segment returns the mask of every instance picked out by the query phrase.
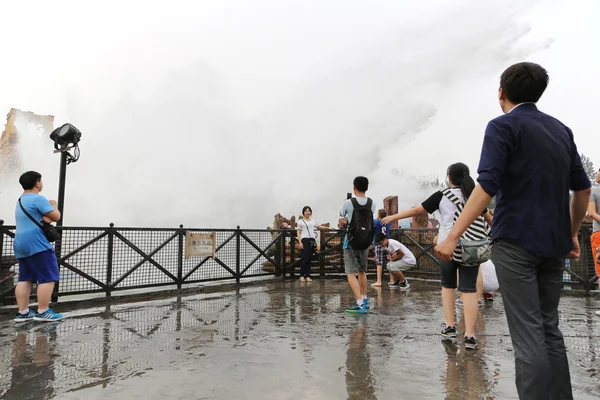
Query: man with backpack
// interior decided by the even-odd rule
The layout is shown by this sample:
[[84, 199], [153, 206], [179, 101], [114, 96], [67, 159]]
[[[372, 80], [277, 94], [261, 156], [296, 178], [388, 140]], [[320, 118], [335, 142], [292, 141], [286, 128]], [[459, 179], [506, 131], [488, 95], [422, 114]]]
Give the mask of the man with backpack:
[[367, 177], [359, 176], [354, 179], [353, 185], [354, 197], [345, 201], [340, 212], [340, 216], [347, 219], [346, 230], [343, 246], [343, 250], [345, 269], [349, 285], [356, 299], [356, 303], [347, 308], [346, 312], [364, 314], [368, 313], [369, 306], [367, 294], [367, 283], [366, 272], [368, 257], [368, 251], [374, 239], [374, 224], [373, 215], [376, 211], [376, 204], [365, 195], [369, 184]]

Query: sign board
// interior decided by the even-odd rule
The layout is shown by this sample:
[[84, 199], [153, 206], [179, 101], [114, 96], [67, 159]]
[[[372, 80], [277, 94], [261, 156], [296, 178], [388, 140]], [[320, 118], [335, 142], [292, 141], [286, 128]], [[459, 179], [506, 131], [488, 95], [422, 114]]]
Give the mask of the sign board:
[[216, 251], [216, 233], [214, 232], [210, 234], [198, 234], [187, 232], [186, 237], [185, 256], [186, 258], [193, 257], [215, 257]]

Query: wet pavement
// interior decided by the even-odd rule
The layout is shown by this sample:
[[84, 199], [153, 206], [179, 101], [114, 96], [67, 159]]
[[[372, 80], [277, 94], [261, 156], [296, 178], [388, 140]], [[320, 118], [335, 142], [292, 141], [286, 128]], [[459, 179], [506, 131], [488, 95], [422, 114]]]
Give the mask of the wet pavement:
[[[342, 308], [351, 301], [347, 284], [340, 280], [316, 280], [311, 283], [293, 281], [260, 283], [234, 290], [140, 303], [112, 305], [100, 308], [67, 310], [68, 319], [58, 323], [29, 323], [17, 325], [7, 320], [0, 321], [0, 398], [9, 399], [368, 399], [516, 399], [513, 354], [500, 298], [482, 308], [477, 328], [480, 344], [476, 351], [466, 351], [463, 346], [443, 345], [438, 334], [443, 320], [438, 287], [413, 281], [410, 292], [370, 288], [372, 312], [365, 316], [347, 315]], [[600, 318], [593, 313], [600, 308], [600, 300], [565, 296], [561, 304], [561, 325], [567, 346], [576, 400], [600, 398]]]

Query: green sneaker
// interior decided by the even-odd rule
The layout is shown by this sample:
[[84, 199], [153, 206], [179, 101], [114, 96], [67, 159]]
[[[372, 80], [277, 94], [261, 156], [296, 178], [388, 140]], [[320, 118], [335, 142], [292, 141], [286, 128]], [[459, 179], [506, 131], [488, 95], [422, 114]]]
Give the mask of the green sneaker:
[[346, 310], [347, 312], [352, 313], [362, 314], [366, 314], [368, 313], [368, 309], [365, 305], [364, 302], [362, 306], [357, 305], [359, 304], [354, 303], [353, 305], [349, 306]]

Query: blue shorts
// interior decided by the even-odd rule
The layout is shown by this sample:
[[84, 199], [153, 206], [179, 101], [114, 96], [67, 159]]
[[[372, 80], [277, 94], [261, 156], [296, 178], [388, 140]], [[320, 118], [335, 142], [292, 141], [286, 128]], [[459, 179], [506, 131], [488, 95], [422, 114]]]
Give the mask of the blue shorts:
[[40, 284], [59, 281], [60, 277], [59, 269], [57, 259], [54, 250], [46, 250], [25, 258], [18, 259], [19, 265], [19, 282], [31, 281]]

